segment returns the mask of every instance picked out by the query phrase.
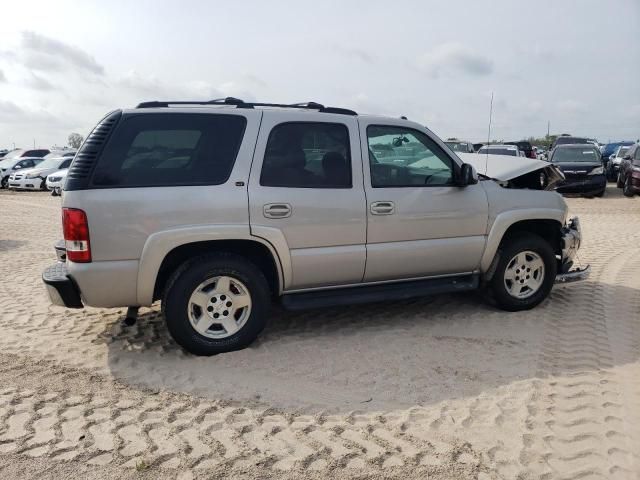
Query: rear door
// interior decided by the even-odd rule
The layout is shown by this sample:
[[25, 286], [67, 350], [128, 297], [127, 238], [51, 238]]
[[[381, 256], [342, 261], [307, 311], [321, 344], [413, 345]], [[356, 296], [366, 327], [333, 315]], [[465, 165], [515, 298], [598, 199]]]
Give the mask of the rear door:
[[362, 281], [365, 265], [366, 222], [365, 197], [362, 185], [362, 162], [358, 138], [358, 126], [355, 117], [328, 113], [311, 116], [300, 112], [264, 111], [250, 176], [249, 192], [251, 233], [265, 239], [287, 251], [289, 258], [282, 258], [286, 290], [291, 290], [358, 283]]

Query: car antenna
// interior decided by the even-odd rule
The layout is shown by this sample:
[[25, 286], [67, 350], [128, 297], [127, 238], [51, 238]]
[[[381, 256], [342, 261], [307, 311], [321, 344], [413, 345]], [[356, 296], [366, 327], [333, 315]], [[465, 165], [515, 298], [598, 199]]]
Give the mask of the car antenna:
[[491, 93], [490, 110], [488, 129], [488, 136], [486, 153], [485, 162], [485, 173], [484, 171], [485, 176], [487, 176], [488, 166], [488, 161], [489, 149], [491, 133], [492, 113], [492, 110], [494, 94], [493, 92]]

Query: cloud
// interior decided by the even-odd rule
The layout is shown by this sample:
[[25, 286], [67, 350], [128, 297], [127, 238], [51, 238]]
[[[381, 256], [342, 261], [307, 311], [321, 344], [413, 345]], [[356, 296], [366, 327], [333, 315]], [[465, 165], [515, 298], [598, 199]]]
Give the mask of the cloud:
[[6, 77], [3, 71], [0, 68], [0, 83], [3, 83], [7, 81]]
[[0, 100], [0, 124], [8, 124], [12, 125], [21, 124], [39, 124], [57, 122], [58, 119], [48, 112], [44, 110], [27, 110], [10, 101], [6, 101]]
[[557, 108], [560, 112], [568, 114], [578, 114], [587, 113], [588, 109], [586, 104], [572, 99], [569, 99], [560, 101], [557, 105]]
[[84, 71], [99, 75], [104, 75], [104, 67], [97, 62], [93, 57], [84, 51], [76, 47], [64, 43], [58, 40], [41, 35], [34, 32], [26, 31], [22, 33], [22, 47], [25, 53], [24, 64], [28, 67], [34, 70], [45, 71], [60, 71], [70, 67], [74, 67]]
[[332, 50], [337, 52], [349, 59], [355, 59], [367, 64], [371, 65], [375, 63], [376, 58], [368, 52], [366, 50], [354, 47], [350, 47], [338, 44], [335, 44], [331, 46]]
[[55, 87], [46, 79], [39, 76], [32, 72], [31, 71], [24, 84], [26, 86], [36, 90], [47, 91], [54, 90]]
[[493, 62], [489, 59], [458, 43], [445, 43], [434, 48], [433, 50], [422, 55], [418, 60], [417, 66], [435, 78], [445, 74], [462, 73], [475, 76], [489, 75], [493, 70]]

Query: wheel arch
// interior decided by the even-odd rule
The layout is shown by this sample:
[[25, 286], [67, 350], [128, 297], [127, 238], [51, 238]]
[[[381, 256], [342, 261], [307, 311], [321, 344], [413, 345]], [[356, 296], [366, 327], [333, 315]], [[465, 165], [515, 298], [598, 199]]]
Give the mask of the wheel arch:
[[237, 230], [232, 226], [217, 227], [212, 231], [206, 228], [196, 227], [157, 233], [149, 237], [144, 247], [139, 264], [137, 284], [137, 296], [139, 305], [149, 305], [155, 300], [160, 298], [166, 282], [173, 271], [181, 264], [190, 258], [212, 252], [229, 252], [244, 256], [257, 265], [264, 273], [274, 295], [278, 295], [283, 291], [284, 281], [281, 260], [275, 248], [266, 240], [250, 235], [246, 226], [240, 226]]
[[561, 255], [562, 243], [562, 229], [564, 222], [564, 212], [552, 210], [546, 212], [537, 210], [533, 212], [522, 211], [506, 212], [498, 216], [492, 226], [487, 239], [487, 244], [481, 262], [480, 268], [485, 279], [490, 279], [497, 260], [497, 254], [501, 244], [506, 240], [518, 234], [535, 234], [548, 241], [557, 255]]

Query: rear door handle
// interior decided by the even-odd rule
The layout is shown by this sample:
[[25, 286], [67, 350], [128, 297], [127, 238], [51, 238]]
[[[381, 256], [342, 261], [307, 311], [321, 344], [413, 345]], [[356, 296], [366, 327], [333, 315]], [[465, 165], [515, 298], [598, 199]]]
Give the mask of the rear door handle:
[[284, 218], [291, 216], [292, 208], [290, 204], [282, 203], [265, 204], [263, 208], [263, 213], [266, 218], [271, 218], [275, 219]]
[[373, 215], [390, 215], [395, 213], [395, 206], [393, 202], [389, 201], [381, 201], [377, 202], [371, 203], [370, 210]]

